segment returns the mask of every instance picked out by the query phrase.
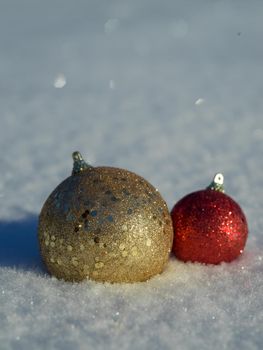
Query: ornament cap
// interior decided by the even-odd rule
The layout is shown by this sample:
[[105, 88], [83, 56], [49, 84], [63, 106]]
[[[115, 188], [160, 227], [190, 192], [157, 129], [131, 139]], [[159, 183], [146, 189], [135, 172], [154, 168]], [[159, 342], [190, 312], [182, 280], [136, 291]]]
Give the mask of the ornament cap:
[[218, 191], [224, 193], [224, 177], [222, 173], [216, 173], [213, 179], [213, 180], [207, 188], [208, 189]]
[[92, 168], [92, 166], [85, 162], [80, 152], [78, 151], [76, 151], [72, 153], [73, 162], [73, 166], [72, 175], [76, 175], [80, 173], [85, 170]]

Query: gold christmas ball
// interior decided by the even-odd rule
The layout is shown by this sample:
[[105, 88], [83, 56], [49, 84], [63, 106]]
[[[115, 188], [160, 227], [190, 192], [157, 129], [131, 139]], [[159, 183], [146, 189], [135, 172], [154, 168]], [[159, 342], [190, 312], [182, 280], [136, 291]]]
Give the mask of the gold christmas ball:
[[144, 281], [157, 274], [162, 272], [168, 260], [172, 245], [173, 237], [172, 221], [166, 204], [159, 193], [151, 184], [141, 177], [127, 170], [110, 167], [93, 167], [84, 162], [79, 152], [73, 152], [74, 163], [72, 175], [63, 181], [50, 195], [44, 205], [40, 214], [38, 232], [41, 254], [48, 271], [58, 278], [70, 281], [79, 281], [89, 278], [93, 280], [105, 282], [131, 282]]

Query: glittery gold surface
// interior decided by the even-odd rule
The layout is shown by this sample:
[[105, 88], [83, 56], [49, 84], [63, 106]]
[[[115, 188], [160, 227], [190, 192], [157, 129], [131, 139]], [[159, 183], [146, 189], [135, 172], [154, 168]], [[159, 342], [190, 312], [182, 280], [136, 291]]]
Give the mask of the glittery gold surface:
[[133, 173], [122, 169], [107, 167], [91, 167], [80, 173], [71, 176], [61, 183], [51, 194], [42, 208], [39, 220], [39, 238], [41, 254], [49, 272], [56, 277], [71, 281], [80, 281], [87, 278], [99, 281], [116, 282], [133, 282], [147, 280], [152, 276], [162, 272], [168, 260], [173, 238], [173, 232], [171, 218], [166, 204], [157, 190], [144, 179]]

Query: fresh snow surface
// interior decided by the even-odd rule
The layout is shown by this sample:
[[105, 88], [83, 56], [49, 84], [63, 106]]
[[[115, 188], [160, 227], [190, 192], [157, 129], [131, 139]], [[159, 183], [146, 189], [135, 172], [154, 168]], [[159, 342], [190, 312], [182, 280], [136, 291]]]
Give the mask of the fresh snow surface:
[[[263, 348], [263, 217], [262, 213], [263, 199], [263, 44], [263, 4], [262, 0], [240, 1], [214, 0], [158, 1], [135, 0], [65, 1], [1, 0], [0, 5], [0, 236], [0, 350], [57, 349], [150, 349], [254, 350]], [[209, 184], [215, 172], [224, 172], [226, 192], [240, 204], [247, 216], [250, 232], [244, 255], [233, 263], [211, 266], [179, 262], [173, 256], [164, 273], [144, 283], [125, 285], [102, 284], [89, 281], [78, 284], [65, 283], [49, 276], [41, 264], [36, 237], [37, 218], [44, 201], [57, 184], [71, 173], [71, 152], [79, 149], [88, 161], [96, 165], [110, 165], [129, 169], [143, 176], [159, 189], [171, 209], [174, 203], [187, 193], [203, 188]]]

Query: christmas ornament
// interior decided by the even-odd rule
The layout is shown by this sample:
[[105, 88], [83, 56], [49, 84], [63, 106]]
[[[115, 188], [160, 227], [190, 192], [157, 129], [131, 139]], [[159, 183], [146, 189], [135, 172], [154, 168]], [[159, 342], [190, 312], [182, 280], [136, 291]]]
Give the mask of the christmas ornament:
[[172, 221], [166, 204], [156, 189], [143, 178], [127, 170], [110, 167], [92, 167], [84, 161], [79, 152], [74, 152], [73, 157], [74, 162], [72, 175], [62, 182], [51, 194], [45, 203], [40, 214], [38, 231], [41, 254], [49, 272], [58, 278], [70, 281], [79, 281], [88, 278], [99, 281], [116, 282], [134, 282], [147, 280], [152, 276], [162, 272], [168, 260], [172, 245], [173, 235]]
[[243, 251], [246, 241], [248, 232], [248, 228], [245, 216], [240, 207], [234, 200], [224, 193], [223, 184], [223, 174], [216, 174], [212, 182], [207, 189], [198, 191], [187, 195], [178, 202], [173, 208], [171, 213], [174, 230], [174, 237], [173, 250], [178, 259], [185, 261], [199, 262], [210, 264], [217, 264], [221, 262], [230, 262], [239, 256]]

